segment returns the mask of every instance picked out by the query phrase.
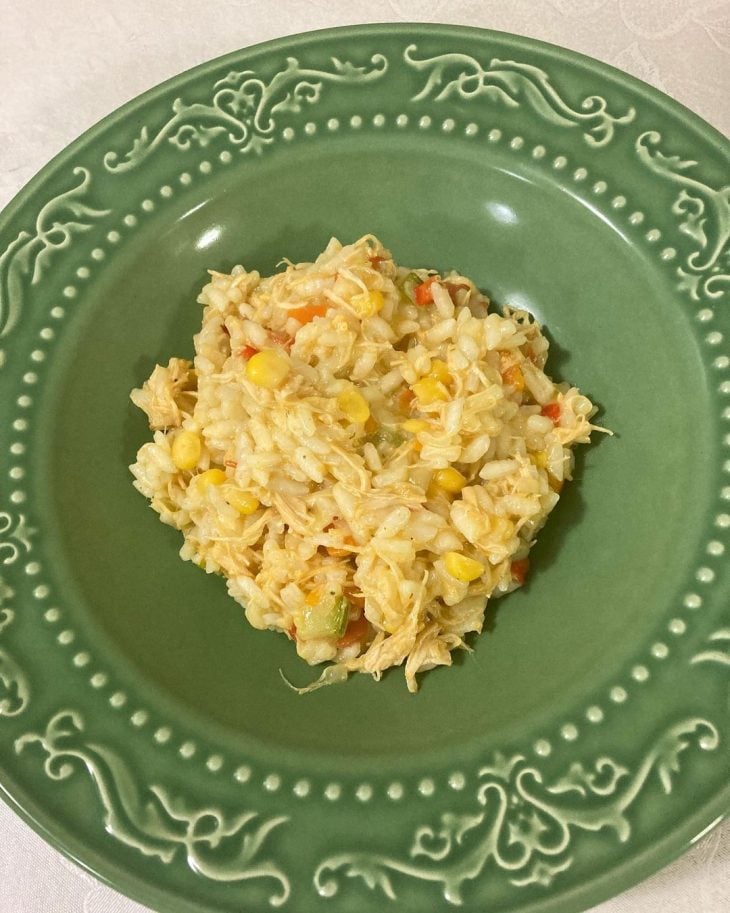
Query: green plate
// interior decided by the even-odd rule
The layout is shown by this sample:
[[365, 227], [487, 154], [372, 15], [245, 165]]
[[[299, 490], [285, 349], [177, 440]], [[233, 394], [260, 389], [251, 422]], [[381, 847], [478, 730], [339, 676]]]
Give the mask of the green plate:
[[[0, 775], [6, 800], [44, 837], [107, 882], [159, 911], [378, 911], [385, 907], [406, 911], [578, 911], [641, 879], [683, 850], [728, 809], [728, 726], [730, 470], [730, 215], [727, 144], [714, 130], [666, 97], [596, 61], [526, 39], [457, 27], [384, 25], [307, 34], [240, 51], [179, 76], [114, 113], [63, 152], [23, 190], [0, 218], [0, 602]], [[132, 487], [128, 467], [147, 430], [127, 396], [157, 362], [188, 351], [201, 315], [194, 299], [208, 268], [228, 269], [238, 262], [269, 272], [280, 258], [311, 259], [332, 235], [350, 240], [376, 232], [401, 263], [456, 268], [475, 278], [497, 302], [526, 306], [542, 320], [555, 344], [550, 366], [602, 405], [601, 420], [617, 434], [581, 451], [577, 474], [536, 548], [534, 579], [488, 612], [488, 629], [451, 668], [427, 674], [416, 697], [408, 694], [398, 669], [377, 684], [364, 676], [301, 698], [285, 687], [278, 672], [301, 684], [313, 677], [283, 637], [250, 629], [220, 580], [178, 560], [179, 534], [163, 526]]]

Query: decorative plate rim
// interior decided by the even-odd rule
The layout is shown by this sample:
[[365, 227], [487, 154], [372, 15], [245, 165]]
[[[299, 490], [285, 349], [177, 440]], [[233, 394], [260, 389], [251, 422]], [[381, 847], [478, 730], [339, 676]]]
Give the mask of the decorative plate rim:
[[[673, 117], [682, 119], [721, 149], [727, 142], [718, 131], [691, 111], [650, 86], [608, 65], [561, 47], [508, 33], [465, 26], [413, 23], [382, 24], [345, 26], [287, 36], [237, 50], [186, 70], [132, 99], [96, 123], [60, 152], [21, 189], [0, 214], [0, 228], [12, 220], [17, 210], [41, 188], [47, 176], [56, 173], [82, 151], [86, 143], [115, 123], [126, 120], [131, 113], [162, 97], [176, 84], [184, 83], [194, 75], [198, 78], [240, 59], [242, 54], [267, 55], [285, 48], [292, 51], [301, 46], [350, 34], [370, 36], [400, 34], [416, 38], [421, 34], [446, 40], [450, 37], [471, 36], [483, 41], [492, 36], [529, 52], [537, 47], [569, 63], [591, 68], [599, 81], [606, 78], [628, 87], [661, 107]], [[730, 798], [730, 785], [726, 790], [704, 803], [701, 814], [697, 811], [665, 837], [653, 844], [640, 858], [620, 863], [596, 878], [559, 896], [552, 902], [565, 911], [565, 900], [595, 894], [595, 884], [611, 881], [610, 891], [614, 891], [617, 883], [626, 886], [657, 869], [656, 858], [661, 858], [664, 864], [685, 850], [689, 841], [696, 837], [698, 824], [721, 807], [726, 809]], [[46, 840], [76, 861], [83, 855], [89, 858], [88, 845], [77, 841], [65, 828], [47, 817], [41, 807], [15, 783], [10, 791], [4, 784], [0, 784], [0, 794], [22, 818], [43, 835]], [[129, 870], [111, 864], [102, 857], [95, 865], [81, 864], [114, 887], [139, 881]], [[148, 884], [140, 881], [133, 896], [145, 903], [165, 903]], [[704, 830], [720, 822], [722, 815], [716, 816]], [[541, 910], [553, 909], [549, 902], [540, 906]], [[189, 910], [202, 910], [208, 907], [190, 906]], [[82, 852], [73, 849], [74, 845], [80, 846]], [[678, 145], [672, 140], [672, 149]]]
[[325, 39], [354, 32], [369, 35], [388, 35], [392, 29], [406, 29], [436, 34], [469, 35], [487, 37], [491, 35], [511, 41], [528, 49], [536, 47], [572, 62], [577, 62], [620, 83], [625, 83], [648, 94], [652, 102], [677, 115], [705, 133], [721, 148], [729, 141], [719, 130], [685, 105], [654, 86], [610, 64], [562, 45], [501, 30], [449, 23], [399, 22], [370, 23], [364, 22], [300, 32], [244, 46], [198, 63], [150, 87], [122, 104], [90, 125], [46, 162], [11, 198], [0, 211], [0, 223], [11, 218], [18, 207], [35, 191], [47, 174], [72, 157], [85, 142], [102, 129], [124, 118], [142, 104], [156, 99], [177, 83], [194, 74], [201, 75], [234, 61], [244, 52], [261, 53], [295, 46], [310, 39]]

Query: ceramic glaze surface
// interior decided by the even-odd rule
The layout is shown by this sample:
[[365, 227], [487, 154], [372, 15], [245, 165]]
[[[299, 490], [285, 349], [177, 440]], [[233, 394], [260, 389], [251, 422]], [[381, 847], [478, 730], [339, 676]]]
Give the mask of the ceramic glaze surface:
[[[393, 898], [402, 910], [576, 911], [662, 866], [727, 809], [730, 477], [730, 215], [727, 143], [703, 122], [652, 89], [592, 60], [526, 39], [458, 27], [371, 26], [287, 38], [215, 60], [160, 86], [111, 115], [56, 158], [0, 215], [0, 776], [6, 796], [45, 837], [122, 890], [160, 911], [374, 911]], [[281, 258], [313, 258], [333, 234], [347, 242], [370, 230], [380, 236], [399, 262], [459, 270], [475, 279], [499, 305], [525, 306], [541, 320], [554, 343], [549, 366], [601, 404], [600, 421], [615, 432], [579, 454], [576, 476], [537, 542], [530, 585], [488, 608], [486, 630], [451, 667], [426, 674], [416, 697], [408, 694], [397, 671], [377, 683], [363, 677], [300, 698], [284, 686], [278, 670], [300, 685], [313, 676], [282, 637], [249, 628], [221, 580], [179, 560], [179, 535], [159, 523], [133, 488], [127, 467], [145, 436], [144, 420], [127, 398], [156, 362], [188, 352], [201, 315], [194, 299], [208, 268], [228, 270], [238, 261], [267, 274]]]

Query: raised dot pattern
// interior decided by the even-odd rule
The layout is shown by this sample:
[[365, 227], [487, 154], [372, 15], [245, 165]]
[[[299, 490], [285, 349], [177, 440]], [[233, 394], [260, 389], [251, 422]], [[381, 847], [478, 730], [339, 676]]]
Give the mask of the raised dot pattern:
[[[716, 575], [712, 567], [703, 565], [696, 570], [695, 579], [703, 585], [713, 582]], [[97, 690], [105, 688], [109, 682], [108, 673], [98, 670], [89, 675], [89, 683]], [[651, 676], [646, 665], [639, 663], [632, 668], [631, 676], [635, 683], [645, 683]], [[664, 642], [655, 642], [648, 651], [651, 658], [661, 660], [669, 656], [669, 648]], [[706, 544], [706, 555], [717, 558], [725, 553], [725, 545], [714, 538]], [[326, 799], [334, 801], [342, 796], [342, 785], [330, 782], [322, 792]], [[572, 722], [560, 726], [560, 734], [565, 741], [574, 741], [580, 732]], [[627, 689], [618, 685], [610, 689], [609, 698], [615, 704], [623, 703], [628, 697]], [[416, 792], [425, 797], [433, 795], [437, 787], [431, 778], [423, 778]], [[605, 712], [594, 704], [585, 711], [586, 719], [593, 723], [602, 722]], [[162, 745], [168, 742], [172, 734], [168, 726], [160, 726], [153, 732], [154, 740]], [[133, 726], [140, 728], [149, 721], [148, 711], [136, 710], [129, 718]], [[668, 625], [669, 632], [676, 637], [686, 632], [686, 621], [676, 617]], [[126, 705], [128, 698], [124, 692], [116, 691], [107, 699], [113, 708], [119, 709]], [[278, 774], [269, 774], [262, 781], [265, 790], [276, 791], [282, 784]], [[85, 668], [92, 662], [88, 652], [80, 651], [73, 655], [72, 662], [78, 668]], [[354, 794], [361, 801], [368, 801], [374, 793], [371, 784], [361, 783]], [[393, 800], [401, 798], [405, 792], [402, 784], [395, 782], [386, 787], [386, 795]], [[718, 347], [724, 340], [723, 334], [714, 329], [704, 337], [708, 347]], [[68, 627], [57, 635], [58, 643], [66, 647], [75, 641], [75, 632]], [[685, 595], [684, 607], [693, 611], [701, 607], [702, 599], [697, 593]], [[539, 738], [533, 746], [536, 753], [545, 757], [552, 750], [549, 740]], [[215, 773], [223, 767], [223, 757], [212, 755], [204, 762], [208, 770]], [[462, 789], [465, 781], [463, 773], [453, 773], [446, 779], [451, 789]], [[309, 781], [300, 780], [291, 788], [296, 795], [302, 798], [311, 792]], [[235, 769], [234, 778], [244, 784], [250, 779], [251, 771], [246, 764]], [[98, 245], [90, 251], [90, 259], [100, 265], [108, 254]], [[611, 197], [610, 206], [617, 211], [626, 208], [627, 198], [621, 194]], [[715, 519], [716, 528], [730, 529], [730, 514], [720, 512]], [[63, 296], [70, 302], [80, 294], [77, 285], [69, 284], [63, 288]], [[697, 312], [697, 320], [705, 324], [713, 319], [713, 309], [704, 307]], [[567, 156], [557, 155], [552, 158], [552, 168], [561, 172], [568, 164]], [[49, 326], [40, 329], [39, 339], [48, 344], [55, 338], [55, 331]], [[572, 171], [572, 180], [583, 183], [589, 175], [586, 168], [579, 166]], [[720, 371], [730, 367], [730, 358], [722, 354], [714, 359], [713, 366]], [[28, 409], [34, 404], [31, 396], [22, 393], [16, 400], [19, 409]], [[183, 757], [193, 757], [195, 743], [184, 741], [178, 750]], [[604, 180], [596, 180], [590, 188], [595, 195], [603, 195], [609, 187]], [[630, 224], [637, 226], [644, 222], [644, 213], [634, 209], [627, 218]], [[33, 577], [42, 571], [38, 561], [29, 561], [25, 566], [26, 575]], [[76, 267], [75, 274], [79, 280], [87, 280], [93, 272], [88, 265]], [[644, 233], [645, 241], [653, 244], [661, 238], [660, 230], [651, 228]], [[12, 480], [19, 481], [24, 477], [23, 466], [12, 466], [7, 473]], [[447, 118], [439, 123], [443, 132], [452, 133], [458, 125], [454, 119]], [[128, 229], [136, 227], [139, 218], [128, 212], [120, 222]], [[50, 623], [57, 623], [62, 615], [56, 607], [46, 611], [44, 618]], [[150, 213], [157, 207], [154, 199], [146, 198], [140, 204], [141, 213]], [[473, 137], [479, 133], [479, 126], [471, 121], [463, 127], [464, 136]], [[677, 256], [674, 247], [664, 247], [659, 255], [662, 260], [671, 261]], [[107, 242], [116, 246], [123, 236], [118, 230], [111, 230], [106, 233]], [[493, 127], [486, 136], [488, 143], [499, 143], [503, 132]], [[24, 503], [26, 492], [16, 488], [9, 496], [12, 503]], [[66, 314], [66, 309], [56, 304], [50, 311], [50, 317], [60, 321]], [[31, 351], [30, 358], [35, 363], [44, 362], [47, 352], [38, 348]], [[545, 158], [547, 151], [543, 145], [535, 145], [530, 153], [535, 160]], [[508, 141], [511, 150], [520, 151], [524, 145], [523, 137], [515, 136]], [[14, 431], [27, 431], [27, 419], [19, 417], [11, 423]], [[167, 184], [159, 188], [159, 197], [169, 200], [174, 194], [173, 187]], [[418, 121], [417, 127], [424, 130], [432, 127], [432, 117], [423, 114]], [[327, 132], [333, 133], [340, 129], [340, 121], [332, 116], [326, 123]], [[10, 446], [11, 455], [18, 456], [25, 452], [22, 442], [14, 441]], [[401, 129], [409, 125], [409, 116], [403, 113], [395, 118], [394, 124]], [[386, 122], [385, 114], [375, 114], [371, 122], [374, 128], [382, 128]], [[50, 588], [41, 583], [34, 590], [37, 599], [46, 598]], [[349, 120], [349, 126], [356, 130], [363, 126], [363, 118], [354, 114]], [[211, 162], [206, 160], [197, 165], [201, 174], [210, 174], [213, 169]], [[177, 179], [182, 186], [188, 186], [193, 180], [189, 172], [182, 172]], [[36, 372], [27, 372], [22, 378], [30, 386], [38, 381]], [[224, 149], [217, 158], [223, 165], [232, 161], [231, 153]], [[295, 136], [295, 129], [288, 127], [282, 131], [282, 138], [290, 142]], [[305, 134], [314, 135], [317, 131], [317, 124], [309, 121], [304, 128]], [[730, 381], [722, 381], [718, 392], [730, 394]], [[730, 486], [725, 486], [720, 495], [730, 501]]]

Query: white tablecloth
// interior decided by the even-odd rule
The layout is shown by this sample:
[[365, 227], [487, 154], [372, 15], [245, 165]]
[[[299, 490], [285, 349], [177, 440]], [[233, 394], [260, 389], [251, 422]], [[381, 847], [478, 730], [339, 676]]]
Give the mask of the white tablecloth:
[[[650, 83], [684, 103], [726, 134], [730, 132], [730, 2], [714, 0], [374, 0], [364, 3], [351, 0], [147, 0], [26, 0], [16, 3], [0, 2], [0, 208], [57, 152], [104, 115], [151, 86], [195, 64], [243, 46], [295, 32], [365, 21], [428, 21], [475, 25], [519, 33], [569, 47], [613, 64]], [[143, 913], [145, 909], [92, 879], [48, 846], [0, 802], [0, 913]], [[597, 907], [592, 913], [719, 913], [730, 909], [730, 822], [703, 839], [679, 860], [633, 889]]]

